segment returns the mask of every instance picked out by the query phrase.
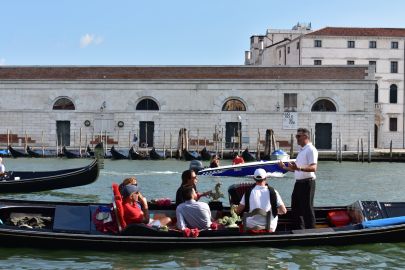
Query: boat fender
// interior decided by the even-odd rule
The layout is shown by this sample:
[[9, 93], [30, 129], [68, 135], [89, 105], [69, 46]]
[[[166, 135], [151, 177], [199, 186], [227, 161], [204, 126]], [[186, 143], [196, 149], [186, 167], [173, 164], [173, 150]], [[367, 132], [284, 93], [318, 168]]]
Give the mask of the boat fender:
[[366, 228], [372, 228], [388, 226], [395, 225], [405, 224], [405, 216], [400, 216], [398, 217], [386, 218], [374, 220], [371, 220], [362, 222], [363, 227]]

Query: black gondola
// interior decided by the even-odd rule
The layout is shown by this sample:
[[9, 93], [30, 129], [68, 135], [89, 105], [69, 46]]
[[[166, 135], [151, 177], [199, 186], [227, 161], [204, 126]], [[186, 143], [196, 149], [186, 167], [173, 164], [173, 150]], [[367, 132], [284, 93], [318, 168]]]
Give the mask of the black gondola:
[[16, 150], [10, 145], [8, 147], [9, 153], [10, 153], [12, 157], [16, 158], [21, 157], [28, 157], [28, 154], [27, 153]]
[[113, 145], [110, 150], [111, 155], [111, 159], [116, 160], [128, 159], [128, 155], [125, 155], [120, 152], [116, 149], [115, 148]]
[[149, 155], [150, 159], [155, 160], [161, 160], [166, 158], [166, 156], [164, 152], [165, 151], [157, 151], [154, 147], [150, 150]]
[[249, 152], [248, 148], [247, 148], [242, 152], [242, 156], [245, 162], [251, 162], [256, 161], [256, 159], [254, 155]]
[[200, 152], [201, 158], [202, 160], [206, 161], [210, 161], [213, 155], [215, 155], [215, 153], [210, 151], [209, 152], [205, 146]]
[[65, 157], [70, 159], [75, 158], [80, 158], [81, 156], [79, 152], [80, 151], [75, 151], [69, 150], [64, 146], [63, 145], [62, 152], [63, 156], [65, 156]]
[[[404, 203], [380, 203], [376, 201], [359, 201], [348, 207], [315, 207], [318, 228], [303, 230], [291, 230], [291, 215], [280, 216], [276, 232], [245, 232], [237, 228], [220, 227], [216, 230], [210, 230], [200, 231], [198, 237], [185, 237], [182, 232], [175, 229], [170, 229], [166, 231], [139, 224], [132, 224], [120, 230], [119, 218], [115, 220], [115, 215], [122, 216], [118, 207], [113, 209], [107, 204], [50, 202], [6, 200], [0, 200], [0, 218], [4, 224], [0, 226], [0, 245], [10, 247], [66, 249], [106, 250], [110, 251], [123, 250], [140, 251], [164, 249], [163, 250], [202, 248], [214, 248], [251, 245], [265, 247], [306, 246], [335, 245], [346, 245], [366, 243], [401, 242], [405, 241], [405, 223], [404, 219], [405, 211]], [[11, 222], [12, 218], [22, 216], [44, 218], [46, 226], [42, 228], [36, 228], [25, 226], [18, 226]], [[331, 225], [328, 220], [330, 213], [345, 213], [351, 217], [351, 224], [342, 226]], [[150, 213], [164, 213], [169, 216], [175, 216], [175, 205], [163, 206], [159, 207], [155, 204], [150, 204]], [[96, 223], [111, 216], [113, 220], [110, 224], [115, 225], [116, 231], [102, 232], [96, 229]], [[214, 204], [210, 206], [213, 212], [219, 210], [225, 215], [229, 215], [229, 207], [217, 208], [223, 205]], [[354, 220], [357, 218], [369, 219], [369, 221]]]
[[38, 158], [41, 157], [56, 157], [56, 155], [55, 151], [49, 150], [43, 150], [45, 151], [39, 150], [34, 150], [27, 146], [27, 152], [30, 157]]
[[89, 145], [88, 145], [86, 149], [86, 155], [89, 157], [94, 157], [94, 151], [92, 150], [91, 149]]
[[84, 167], [54, 171], [45, 171], [41, 172], [33, 171], [10, 171], [6, 172], [6, 176], [2, 177], [0, 181], [0, 193], [12, 193], [33, 192], [57, 189], [72, 187], [90, 184], [96, 180], [99, 174], [99, 168], [97, 160], [95, 160], [89, 165]]
[[200, 155], [197, 151], [193, 151], [183, 150], [184, 158], [186, 161], [197, 160], [201, 160], [201, 156]]
[[129, 159], [132, 160], [143, 160], [147, 158], [145, 154], [139, 152], [134, 149], [134, 146], [132, 146], [129, 151]]

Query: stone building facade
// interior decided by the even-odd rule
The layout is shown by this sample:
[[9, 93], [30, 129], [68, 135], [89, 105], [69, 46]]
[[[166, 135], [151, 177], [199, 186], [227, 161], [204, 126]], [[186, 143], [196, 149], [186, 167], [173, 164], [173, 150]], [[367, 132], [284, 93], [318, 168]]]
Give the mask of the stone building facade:
[[[405, 28], [361, 28], [339, 27], [327, 27], [313, 32], [310, 27], [303, 25], [300, 30], [267, 30], [266, 35], [251, 36], [251, 48], [249, 52], [245, 52], [246, 57], [245, 64], [250, 65], [289, 65], [293, 66], [302, 65], [319, 65], [323, 66], [334, 65], [371, 65], [375, 70], [375, 75], [377, 80], [374, 92], [375, 114], [374, 129], [375, 147], [382, 148], [388, 148], [392, 140], [394, 148], [405, 148], [405, 101], [404, 88], [405, 74], [404, 70], [405, 62]], [[295, 33], [288, 36], [289, 31]]]
[[[288, 144], [297, 127], [306, 127], [312, 130], [319, 149], [335, 149], [335, 141], [340, 134], [348, 150], [356, 150], [359, 138], [366, 140], [374, 122], [374, 88], [375, 82], [373, 70], [365, 66], [337, 67], [276, 67], [242, 66], [102, 66], [87, 67], [35, 66], [2, 66], [0, 70], [0, 144], [6, 146], [5, 136], [9, 132], [13, 144], [24, 144], [26, 139], [29, 145], [53, 147], [57, 144], [78, 147], [80, 140], [82, 145], [101, 134], [108, 137], [109, 143], [125, 147], [134, 144], [139, 147], [176, 148], [179, 129], [186, 128], [190, 133], [191, 149], [205, 145], [212, 149], [216, 147], [230, 148], [247, 148], [256, 151], [258, 139], [263, 144], [265, 129], [273, 129], [277, 140]], [[222, 144], [217, 146], [221, 137]]]

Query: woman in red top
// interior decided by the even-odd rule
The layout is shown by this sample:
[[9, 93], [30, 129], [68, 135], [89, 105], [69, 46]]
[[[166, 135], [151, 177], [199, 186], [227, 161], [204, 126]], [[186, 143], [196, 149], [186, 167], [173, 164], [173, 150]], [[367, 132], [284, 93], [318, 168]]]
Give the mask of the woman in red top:
[[127, 225], [134, 223], [142, 223], [151, 225], [164, 226], [170, 223], [171, 219], [162, 214], [157, 214], [152, 218], [150, 218], [147, 201], [145, 197], [141, 195], [140, 190], [138, 186], [129, 184], [123, 187], [123, 205], [124, 219]]

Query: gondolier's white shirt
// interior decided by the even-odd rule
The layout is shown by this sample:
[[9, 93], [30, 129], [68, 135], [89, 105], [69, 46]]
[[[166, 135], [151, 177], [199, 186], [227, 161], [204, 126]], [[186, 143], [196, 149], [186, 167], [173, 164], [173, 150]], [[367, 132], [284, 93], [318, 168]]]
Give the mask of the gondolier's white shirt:
[[[260, 186], [256, 185], [252, 190], [249, 199], [249, 212], [251, 212], [255, 209], [258, 208], [262, 209], [266, 211], [271, 211], [271, 205], [270, 200], [269, 189], [265, 186]], [[266, 217], [257, 215], [252, 217], [248, 217], [246, 221], [247, 223], [247, 227], [250, 228], [257, 226], [266, 226]], [[273, 233], [276, 229], [278, 220], [278, 215], [274, 218], [271, 214], [270, 225], [270, 229]], [[284, 204], [279, 193], [275, 190], [277, 198], [277, 208], [283, 204]], [[245, 205], [245, 195], [244, 194], [239, 204]]]
[[[314, 147], [312, 143], [309, 143], [300, 149], [295, 162], [298, 167], [305, 167], [311, 164], [317, 164], [318, 156], [318, 152], [316, 148]], [[313, 172], [305, 172], [296, 170], [294, 173], [295, 173], [295, 179], [297, 180], [311, 178], [315, 179], [316, 177], [315, 173]]]
[[0, 164], [0, 173], [4, 173], [5, 171], [5, 166], [2, 164]]

